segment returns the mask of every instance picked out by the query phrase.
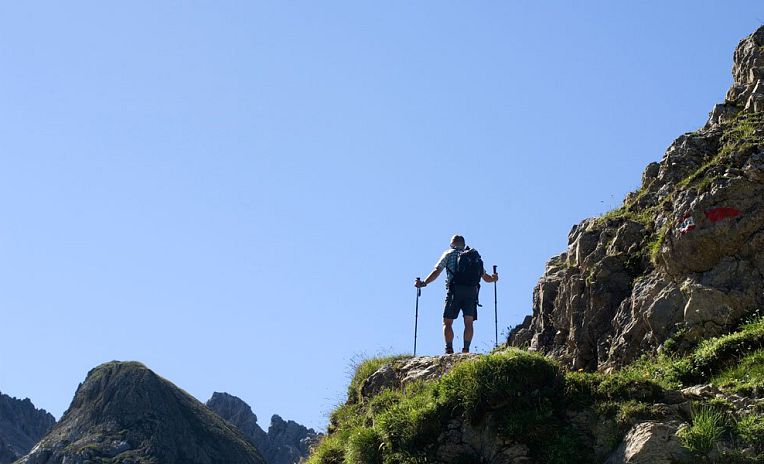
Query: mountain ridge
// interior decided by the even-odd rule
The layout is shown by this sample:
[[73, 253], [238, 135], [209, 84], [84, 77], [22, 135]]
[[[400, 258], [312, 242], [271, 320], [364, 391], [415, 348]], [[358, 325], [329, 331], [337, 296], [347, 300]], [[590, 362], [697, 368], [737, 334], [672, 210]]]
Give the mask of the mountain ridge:
[[49, 413], [42, 409], [37, 409], [29, 398], [19, 399], [0, 393], [0, 464], [9, 464], [29, 452], [32, 448], [55, 424], [55, 418]]
[[245, 436], [251, 440], [264, 457], [268, 464], [295, 464], [308, 456], [310, 450], [320, 437], [315, 431], [290, 420], [286, 421], [278, 415], [274, 414], [267, 432], [262, 429], [257, 422], [257, 417], [246, 402], [235, 396], [227, 393], [215, 392], [206, 404], [206, 405], [224, 419], [238, 428]]
[[174, 463], [195, 464], [265, 464], [264, 460], [254, 446], [234, 427], [230, 425], [189, 394], [157, 375], [141, 363], [112, 361], [92, 369], [78, 388], [70, 406], [56, 426], [40, 441], [30, 453], [18, 461], [19, 464], [82, 464], [94, 462], [108, 462], [124, 464]]

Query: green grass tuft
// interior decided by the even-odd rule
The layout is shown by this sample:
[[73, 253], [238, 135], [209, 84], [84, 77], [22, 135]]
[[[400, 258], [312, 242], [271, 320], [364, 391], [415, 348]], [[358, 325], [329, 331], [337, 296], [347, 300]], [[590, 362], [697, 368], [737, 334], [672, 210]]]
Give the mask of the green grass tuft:
[[739, 437], [745, 442], [749, 444], [759, 445], [760, 447], [764, 447], [764, 415], [757, 413], [751, 413], [739, 419], [736, 425], [736, 431]]
[[756, 389], [760, 389], [764, 390], [764, 349], [758, 349], [745, 356], [735, 365], [721, 372], [712, 378], [712, 383], [723, 388], [742, 393], [750, 393]]
[[764, 347], [764, 316], [752, 322], [743, 325], [739, 331], [723, 336], [702, 341], [689, 358], [689, 369], [684, 375], [684, 380], [691, 382], [706, 380], [723, 369], [730, 365], [730, 360], [740, 360], [756, 350]]
[[358, 428], [350, 435], [345, 456], [345, 461], [349, 464], [382, 464], [382, 439], [378, 431], [372, 428]]
[[541, 398], [553, 399], [562, 397], [564, 380], [560, 367], [554, 362], [544, 356], [515, 349], [507, 350], [483, 357], [471, 362], [458, 364], [441, 380], [440, 391], [445, 403], [456, 409], [463, 411], [469, 420], [477, 420], [489, 409], [497, 409], [512, 404], [514, 409], [523, 409], [532, 408], [539, 404]]
[[721, 440], [730, 427], [727, 413], [716, 408], [707, 406], [700, 406], [697, 410], [693, 411], [692, 421], [691, 425], [682, 427], [678, 430], [678, 435], [684, 446], [693, 452], [699, 455], [705, 455], [715, 447]]

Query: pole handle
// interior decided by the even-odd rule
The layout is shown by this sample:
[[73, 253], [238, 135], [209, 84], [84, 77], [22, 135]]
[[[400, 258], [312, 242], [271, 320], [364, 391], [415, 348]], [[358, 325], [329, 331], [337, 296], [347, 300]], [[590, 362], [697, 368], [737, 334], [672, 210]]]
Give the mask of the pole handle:
[[[419, 286], [417, 286], [417, 296], [420, 296], [421, 294], [421, 287]], [[417, 277], [416, 280], [418, 283], [421, 282], [421, 278], [419, 277]]]
[[493, 273], [496, 274], [497, 272], [497, 265], [493, 265]]

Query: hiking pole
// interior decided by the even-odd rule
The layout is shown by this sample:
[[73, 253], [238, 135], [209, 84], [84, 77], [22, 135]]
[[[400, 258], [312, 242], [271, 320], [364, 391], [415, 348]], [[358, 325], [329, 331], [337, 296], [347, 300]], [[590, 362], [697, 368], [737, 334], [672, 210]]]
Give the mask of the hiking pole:
[[[417, 284], [416, 310], [415, 308], [415, 325], [414, 348], [414, 356], [416, 356], [417, 339], [418, 319], [418, 306], [419, 298], [421, 294], [421, 287]], [[416, 281], [419, 283], [420, 281], [420, 277], [417, 277]]]
[[[497, 285], [495, 280], [494, 283], [494, 291], [495, 313], [495, 346], [498, 347], [498, 322], [497, 299]], [[497, 272], [497, 266], [493, 264], [493, 274], [495, 275]]]

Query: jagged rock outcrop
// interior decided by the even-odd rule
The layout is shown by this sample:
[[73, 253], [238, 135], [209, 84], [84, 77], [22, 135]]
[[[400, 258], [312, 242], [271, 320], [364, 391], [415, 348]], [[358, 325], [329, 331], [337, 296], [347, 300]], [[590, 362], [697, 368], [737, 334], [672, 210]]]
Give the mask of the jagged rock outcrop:
[[270, 464], [289, 464], [300, 462], [303, 458], [307, 457], [311, 449], [317, 442], [319, 438], [315, 432], [291, 420], [284, 421], [279, 415], [273, 415], [271, 419], [271, 423], [268, 430], [268, 435], [270, 446], [266, 449], [269, 456], [272, 456]]
[[268, 464], [295, 464], [308, 456], [311, 448], [321, 436], [313, 430], [305, 427], [293, 421], [284, 421], [279, 415], [273, 415], [269, 429], [267, 433], [258, 425], [256, 416], [252, 411], [249, 405], [239, 398], [230, 394], [215, 392], [207, 403], [208, 407], [224, 419], [239, 429], [254, 444], [264, 457]]
[[0, 464], [5, 464], [13, 462], [30, 451], [33, 446], [55, 425], [55, 418], [44, 410], [36, 408], [29, 399], [20, 400], [0, 393]]
[[663, 423], [651, 421], [646, 421], [635, 425], [628, 433], [621, 444], [608, 459], [605, 464], [662, 464], [691, 463], [695, 460], [689, 451], [683, 447], [677, 435], [679, 424], [673, 423]]
[[264, 464], [264, 460], [253, 445], [240, 432], [211, 411], [199, 401], [139, 363], [131, 362], [110, 362], [93, 369], [79, 387], [69, 408], [59, 422], [19, 464], [82, 464], [100, 462], [128, 464]]
[[476, 354], [456, 354], [441, 356], [424, 356], [401, 359], [384, 365], [362, 382], [360, 393], [363, 398], [373, 397], [385, 389], [393, 388], [401, 389], [412, 383], [416, 382], [433, 380], [441, 377], [459, 362], [475, 358]]
[[677, 341], [680, 349], [706, 337], [718, 336], [764, 305], [764, 112], [764, 26], [740, 42], [734, 54], [733, 83], [724, 102], [715, 107], [702, 130], [680, 136], [669, 147], [660, 163], [650, 163], [643, 173], [641, 189], [628, 195], [622, 207], [599, 218], [588, 219], [571, 228], [567, 250], [550, 260], [533, 294], [533, 315], [511, 331], [507, 344], [525, 347], [555, 356], [571, 369], [608, 369], [627, 364], [646, 352], [657, 351], [670, 337]]

